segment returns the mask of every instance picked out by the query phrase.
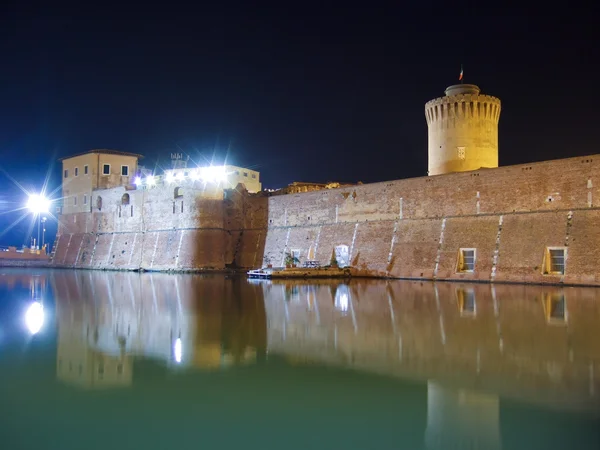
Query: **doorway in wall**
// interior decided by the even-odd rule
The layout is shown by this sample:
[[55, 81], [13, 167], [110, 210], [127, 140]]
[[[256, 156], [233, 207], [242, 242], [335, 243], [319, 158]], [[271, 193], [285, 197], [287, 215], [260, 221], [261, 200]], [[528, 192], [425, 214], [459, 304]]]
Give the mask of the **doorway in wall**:
[[339, 245], [335, 247], [335, 254], [337, 262], [339, 267], [345, 267], [349, 266], [349, 250], [347, 245]]

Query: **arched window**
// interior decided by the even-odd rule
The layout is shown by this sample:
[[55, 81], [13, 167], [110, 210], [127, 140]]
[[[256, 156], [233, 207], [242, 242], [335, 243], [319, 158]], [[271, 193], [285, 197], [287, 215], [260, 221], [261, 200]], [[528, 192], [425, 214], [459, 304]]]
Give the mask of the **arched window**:
[[130, 203], [130, 197], [128, 193], [124, 193], [122, 197], [121, 202], [122, 205], [129, 205]]
[[174, 197], [175, 199], [183, 197], [183, 189], [180, 187], [176, 187], [174, 190]]
[[99, 211], [100, 210], [101, 212], [102, 206], [102, 197], [100, 196], [98, 196], [96, 201], [96, 205]]

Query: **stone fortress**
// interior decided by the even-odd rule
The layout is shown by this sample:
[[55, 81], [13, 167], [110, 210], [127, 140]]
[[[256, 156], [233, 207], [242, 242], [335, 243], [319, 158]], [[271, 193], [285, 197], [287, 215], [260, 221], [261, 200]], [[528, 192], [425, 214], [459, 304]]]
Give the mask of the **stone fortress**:
[[588, 285], [600, 285], [600, 269], [596, 257], [600, 250], [598, 190], [600, 172], [597, 155], [503, 167], [498, 167], [498, 125], [501, 108], [498, 98], [480, 94], [478, 86], [461, 84], [446, 88], [445, 95], [424, 105], [428, 131], [429, 168], [426, 177], [358, 185], [294, 185], [276, 192], [262, 190], [259, 173], [239, 167], [182, 167], [159, 174], [138, 169], [139, 155], [111, 151], [97, 150], [63, 160], [63, 206], [59, 214], [60, 226], [52, 260], [53, 266], [98, 269], [169, 271], [198, 271], [258, 268], [268, 263], [282, 267], [286, 253], [293, 254], [303, 263], [310, 259], [327, 265], [334, 253], [340, 266], [351, 266], [359, 276], [410, 279]]

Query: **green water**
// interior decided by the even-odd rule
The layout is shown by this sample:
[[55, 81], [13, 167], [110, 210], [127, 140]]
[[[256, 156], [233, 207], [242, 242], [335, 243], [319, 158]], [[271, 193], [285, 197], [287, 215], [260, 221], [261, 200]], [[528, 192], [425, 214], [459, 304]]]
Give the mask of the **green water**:
[[110, 273], [82, 271], [25, 271], [2, 269], [0, 279], [0, 448], [12, 449], [313, 448], [363, 448], [386, 449], [455, 448], [518, 449], [599, 448], [598, 415], [600, 388], [600, 293], [593, 289], [565, 289], [518, 286], [463, 285], [355, 280], [348, 282], [256, 282], [221, 276]]

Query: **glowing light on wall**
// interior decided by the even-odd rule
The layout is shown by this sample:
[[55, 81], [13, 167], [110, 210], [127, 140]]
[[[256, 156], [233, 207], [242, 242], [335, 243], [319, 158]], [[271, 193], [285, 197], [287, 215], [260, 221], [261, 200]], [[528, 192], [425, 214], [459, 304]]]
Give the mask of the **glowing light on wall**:
[[167, 172], [166, 175], [166, 179], [167, 183], [172, 183], [175, 179], [175, 177], [173, 173], [171, 172]]
[[30, 333], [33, 335], [37, 334], [41, 329], [43, 325], [44, 321], [44, 313], [43, 306], [38, 302], [33, 302], [29, 307], [26, 312], [25, 317], [25, 323]]
[[178, 180], [182, 180], [186, 177], [185, 176], [184, 172], [179, 172], [176, 176], [176, 177]]
[[200, 171], [197, 169], [190, 171], [190, 176], [192, 180], [196, 181], [200, 179], [201, 177]]
[[142, 181], [141, 177], [137, 176], [135, 179], [134, 183], [137, 187], [138, 186], [142, 185]]
[[151, 175], [146, 178], [146, 182], [148, 186], [154, 186], [156, 182], [155, 177]]

